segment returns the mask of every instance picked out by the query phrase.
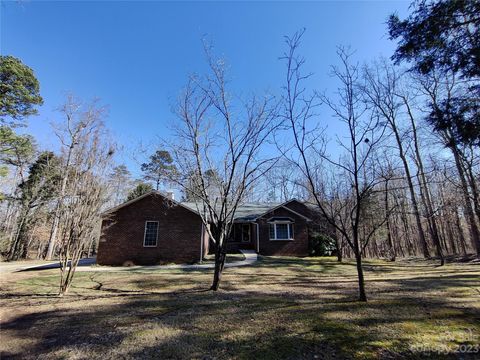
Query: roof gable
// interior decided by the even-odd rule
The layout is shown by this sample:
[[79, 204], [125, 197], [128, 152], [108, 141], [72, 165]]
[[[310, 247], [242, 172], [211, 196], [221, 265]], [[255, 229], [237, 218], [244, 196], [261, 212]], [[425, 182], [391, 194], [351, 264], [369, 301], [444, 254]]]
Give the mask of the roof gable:
[[268, 214], [273, 211], [277, 209], [282, 208], [294, 214], [303, 218], [307, 221], [312, 221], [312, 219], [286, 206], [285, 205], [294, 200], [289, 200], [277, 206], [270, 209], [256, 218], [257, 219], [263, 216]]
[[158, 190], [153, 190], [140, 196], [136, 198], [123, 203], [105, 211], [100, 216], [104, 217], [117, 211], [120, 209], [127, 207], [147, 197], [154, 195], [160, 196], [167, 200], [172, 202], [176, 205], [181, 206], [186, 209], [198, 215], [198, 212], [193, 209], [183, 205], [183, 204], [174, 200], [169, 198]]

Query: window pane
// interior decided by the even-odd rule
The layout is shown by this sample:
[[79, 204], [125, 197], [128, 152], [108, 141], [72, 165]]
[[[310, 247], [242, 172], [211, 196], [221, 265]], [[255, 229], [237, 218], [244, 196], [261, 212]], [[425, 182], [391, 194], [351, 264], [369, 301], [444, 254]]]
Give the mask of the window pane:
[[275, 239], [274, 226], [276, 225], [272, 224], [269, 224], [269, 229], [270, 239]]
[[289, 229], [290, 239], [293, 239], [294, 238], [294, 234], [293, 225], [291, 222], [289, 225], [288, 223]]
[[146, 225], [145, 235], [144, 244], [146, 246], [156, 246], [157, 244], [158, 224], [157, 222], [147, 222]]
[[277, 239], [288, 239], [288, 224], [276, 224], [276, 231]]

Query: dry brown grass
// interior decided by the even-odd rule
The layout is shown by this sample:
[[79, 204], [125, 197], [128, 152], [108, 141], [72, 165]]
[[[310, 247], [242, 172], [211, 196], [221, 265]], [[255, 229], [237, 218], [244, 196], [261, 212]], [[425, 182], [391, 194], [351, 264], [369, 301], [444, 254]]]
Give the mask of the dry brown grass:
[[480, 354], [475, 352], [480, 342], [480, 266], [471, 263], [451, 264], [441, 267], [426, 261], [403, 261], [396, 263], [372, 261], [366, 263], [367, 289], [370, 300], [367, 304], [356, 301], [357, 294], [355, 270], [352, 262], [339, 264], [331, 258], [263, 258], [256, 267], [226, 268], [221, 291], [215, 293], [207, 291], [211, 278], [211, 270], [199, 271], [164, 270], [152, 272], [145, 271], [82, 273], [77, 274], [70, 294], [64, 298], [55, 297], [59, 270], [51, 270], [2, 274], [1, 301], [1, 319], [2, 325], [0, 347], [2, 358], [38, 358], [111, 359], [115, 358], [202, 359], [262, 359], [425, 358], [478, 358]]

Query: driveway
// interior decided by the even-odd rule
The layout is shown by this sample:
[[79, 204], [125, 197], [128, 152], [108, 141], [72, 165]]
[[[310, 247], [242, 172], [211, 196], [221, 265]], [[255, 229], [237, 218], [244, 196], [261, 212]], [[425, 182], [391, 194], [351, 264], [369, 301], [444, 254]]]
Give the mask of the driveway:
[[[0, 273], [4, 273], [21, 271], [42, 270], [60, 268], [60, 265], [58, 261], [47, 262], [40, 260], [21, 260], [23, 261], [7, 262], [0, 262]], [[76, 269], [80, 269], [80, 267], [90, 266], [95, 265], [96, 261], [95, 257], [90, 258], [86, 258], [79, 261], [79, 267]]]
[[[79, 265], [75, 271], [93, 272], [124, 271], [147, 270], [177, 269], [188, 270], [197, 270], [214, 268], [214, 263], [198, 264], [189, 265], [185, 264], [160, 265], [148, 266], [133, 266], [129, 267], [113, 266], [96, 266], [96, 258], [86, 258], [80, 260]], [[52, 269], [59, 268], [60, 266], [59, 262], [50, 262], [35, 265], [22, 263], [0, 263], [0, 272], [33, 271]], [[252, 250], [240, 250], [246, 258], [244, 260], [227, 263], [225, 264], [225, 268], [244, 266], [254, 264], [258, 259], [257, 253]]]

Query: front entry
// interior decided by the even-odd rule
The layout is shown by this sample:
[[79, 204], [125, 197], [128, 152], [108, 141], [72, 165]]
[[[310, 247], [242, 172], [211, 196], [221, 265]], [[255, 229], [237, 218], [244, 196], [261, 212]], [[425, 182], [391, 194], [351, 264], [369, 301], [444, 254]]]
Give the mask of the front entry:
[[254, 245], [252, 242], [252, 223], [235, 223], [232, 229], [231, 235], [228, 240], [228, 250], [250, 249], [254, 249]]
[[250, 224], [241, 224], [241, 242], [244, 243], [250, 243], [251, 241], [251, 231]]

